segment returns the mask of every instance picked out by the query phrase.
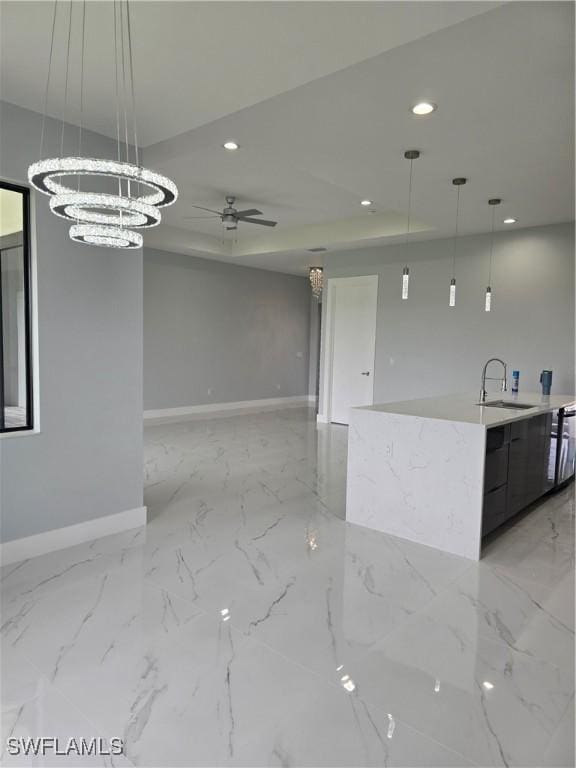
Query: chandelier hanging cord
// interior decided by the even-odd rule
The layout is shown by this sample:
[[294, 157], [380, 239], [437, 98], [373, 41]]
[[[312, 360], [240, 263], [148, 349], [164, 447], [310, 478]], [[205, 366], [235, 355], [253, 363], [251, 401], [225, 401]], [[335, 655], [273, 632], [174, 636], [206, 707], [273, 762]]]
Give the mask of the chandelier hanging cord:
[[[80, 106], [79, 132], [78, 137], [78, 155], [82, 156], [82, 142], [84, 102], [84, 75], [85, 53], [85, 31], [86, 9], [86, 0], [83, 0], [82, 17], [81, 50], [80, 73], [80, 92], [79, 96]], [[78, 186], [80, 183], [80, 177], [78, 180]]]
[[[117, 0], [113, 0], [114, 28], [114, 69], [115, 91], [116, 125], [117, 151], [117, 160], [119, 164], [122, 160], [121, 155], [120, 128], [120, 106], [119, 83], [118, 60], [118, 35], [117, 12]], [[120, 176], [118, 179], [118, 196], [122, 198], [122, 181]]]
[[[124, 20], [123, 5], [120, 1], [120, 28], [121, 50], [122, 84], [122, 95], [124, 126], [125, 160], [130, 163], [129, 151], [128, 132], [128, 117], [126, 71], [126, 58], [125, 43]], [[128, 180], [128, 196], [130, 196], [130, 183]]]
[[68, 32], [67, 43], [66, 61], [65, 78], [64, 97], [61, 122], [60, 151], [60, 157], [62, 158], [64, 154], [64, 144], [65, 124], [67, 108], [69, 73], [69, 66], [70, 54], [73, 5], [73, 0], [69, 0]]
[[39, 159], [40, 161], [43, 155], [45, 132], [46, 117], [48, 105], [48, 98], [51, 75], [53, 54], [55, 31], [57, 12], [57, 0], [54, 0], [53, 7], [53, 13], [51, 35], [51, 40], [49, 58], [44, 99], [40, 144]]
[[[81, 156], [82, 152], [83, 110], [84, 112], [84, 74], [85, 52], [85, 31], [86, 9], [86, 0], [83, 0], [82, 11], [82, 23], [81, 46], [80, 79], [79, 99], [80, 103], [80, 114], [78, 136], [78, 155]], [[77, 181], [77, 192], [80, 193], [81, 185], [81, 176], [78, 174]], [[76, 225], [80, 224], [78, 215], [76, 219]]]
[[[40, 141], [41, 159], [29, 166], [28, 179], [34, 188], [50, 197], [50, 208], [55, 215], [73, 222], [69, 235], [77, 242], [115, 248], [138, 248], [142, 246], [142, 235], [128, 230], [124, 227], [145, 228], [159, 225], [161, 218], [161, 209], [174, 203], [178, 196], [177, 187], [169, 178], [141, 166], [137, 132], [131, 18], [129, 0], [113, 0], [114, 87], [116, 116], [116, 159], [83, 157], [85, 110], [86, 32], [86, 0], [83, 0], [81, 14], [79, 2], [76, 15], [73, 9], [74, 0], [68, 1], [68, 18], [64, 15], [64, 31], [68, 24], [65, 57], [65, 68], [58, 155], [42, 159], [46, 137], [46, 120], [54, 74], [56, 31], [59, 13], [58, 0], [54, 0], [51, 39]], [[78, 156], [63, 156], [67, 129], [66, 120], [70, 111], [71, 84], [75, 82], [72, 58], [78, 48], [72, 42], [72, 27], [79, 30], [80, 82], [78, 136]], [[118, 182], [117, 193], [81, 191], [81, 176], [90, 178], [105, 177]], [[134, 137], [133, 149], [129, 143], [132, 132]], [[72, 183], [66, 179], [77, 177]]]
[[131, 21], [130, 8], [130, 4], [129, 0], [126, 0], [127, 29], [128, 43], [128, 55], [130, 70], [130, 82], [131, 94], [132, 112], [133, 124], [134, 146], [136, 165], [139, 165], [139, 150], [137, 133], [136, 110], [136, 104], [134, 80], [133, 55], [132, 48]]

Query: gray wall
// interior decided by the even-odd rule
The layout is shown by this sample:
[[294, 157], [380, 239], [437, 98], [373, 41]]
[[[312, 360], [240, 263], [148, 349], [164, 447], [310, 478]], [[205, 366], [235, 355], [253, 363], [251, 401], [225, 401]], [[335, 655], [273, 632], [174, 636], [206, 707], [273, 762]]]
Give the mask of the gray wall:
[[311, 395], [318, 396], [320, 353], [320, 345], [321, 319], [322, 305], [311, 294], [310, 309], [310, 344], [309, 369], [308, 390]]
[[[493, 300], [491, 313], [484, 312], [484, 294], [488, 272], [489, 235], [462, 237], [458, 243], [456, 308], [448, 307], [448, 288], [451, 276], [452, 240], [436, 240], [329, 254], [325, 254], [325, 277], [379, 274], [379, 284], [375, 373], [375, 403], [478, 390], [482, 365], [489, 357], [498, 356], [508, 362], [510, 369], [520, 369], [520, 391], [539, 391], [538, 377], [542, 368], [554, 370], [553, 393], [574, 393], [574, 229], [572, 224], [536, 228], [508, 230], [496, 233], [492, 277]], [[401, 275], [404, 264], [410, 265], [410, 292], [408, 301], [401, 301]]]
[[144, 406], [146, 410], [215, 403], [304, 395], [308, 393], [310, 287], [307, 279], [145, 248], [144, 255]]
[[[40, 378], [40, 434], [0, 439], [0, 537], [6, 541], [142, 506], [142, 252], [94, 248], [71, 243], [67, 224], [50, 213], [47, 196], [35, 193], [37, 251]], [[38, 158], [41, 115], [4, 103], [0, 104], [0, 176], [26, 183], [28, 165]], [[114, 144], [110, 140], [84, 131], [86, 154], [113, 156]], [[48, 151], [55, 151], [58, 124], [48, 120]]]

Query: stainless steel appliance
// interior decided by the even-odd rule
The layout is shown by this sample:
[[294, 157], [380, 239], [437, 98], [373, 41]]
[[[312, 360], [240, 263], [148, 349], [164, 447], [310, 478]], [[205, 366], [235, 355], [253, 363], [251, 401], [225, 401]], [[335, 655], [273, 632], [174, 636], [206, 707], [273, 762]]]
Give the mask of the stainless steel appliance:
[[552, 429], [552, 440], [550, 457], [554, 465], [554, 487], [560, 486], [574, 476], [576, 464], [576, 403], [572, 403], [554, 414]]

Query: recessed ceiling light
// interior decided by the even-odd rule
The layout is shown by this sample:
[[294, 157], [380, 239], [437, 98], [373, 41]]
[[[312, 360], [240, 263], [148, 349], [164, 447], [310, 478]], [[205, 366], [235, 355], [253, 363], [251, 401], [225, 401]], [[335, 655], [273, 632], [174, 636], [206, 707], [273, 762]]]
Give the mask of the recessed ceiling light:
[[226, 141], [223, 145], [223, 146], [226, 150], [233, 151], [239, 149], [239, 145], [240, 146], [237, 142], [230, 140], [231, 141]]
[[487, 681], [484, 681], [483, 683], [483, 687], [487, 690], [491, 690], [495, 687], [494, 686], [491, 682]]
[[360, 204], [363, 206], [368, 206], [372, 205], [372, 201], [367, 199], [363, 200], [362, 200]]
[[509, 218], [504, 219], [503, 223], [506, 224], [513, 224], [517, 222], [517, 219], [511, 217]]
[[427, 115], [436, 110], [436, 105], [432, 103], [428, 102], [419, 102], [412, 107], [412, 111], [414, 115], [421, 116]]

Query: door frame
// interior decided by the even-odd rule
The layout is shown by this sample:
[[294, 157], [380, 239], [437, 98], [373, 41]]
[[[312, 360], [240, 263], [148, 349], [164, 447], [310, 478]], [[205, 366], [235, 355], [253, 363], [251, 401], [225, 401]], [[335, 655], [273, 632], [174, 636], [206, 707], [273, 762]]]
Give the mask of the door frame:
[[[328, 278], [327, 287], [324, 294], [326, 298], [326, 311], [323, 335], [322, 370], [322, 384], [321, 388], [322, 398], [322, 412], [318, 414], [317, 421], [324, 423], [331, 423], [333, 371], [334, 340], [334, 330], [336, 311], [336, 293], [339, 286], [348, 285], [376, 285], [376, 304], [378, 300], [378, 288], [379, 274], [348, 277]], [[375, 354], [377, 322], [377, 306], [376, 311], [374, 342], [374, 347], [372, 351], [372, 394], [371, 399], [373, 404]]]

